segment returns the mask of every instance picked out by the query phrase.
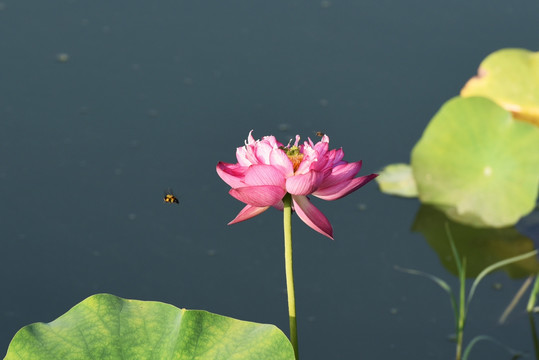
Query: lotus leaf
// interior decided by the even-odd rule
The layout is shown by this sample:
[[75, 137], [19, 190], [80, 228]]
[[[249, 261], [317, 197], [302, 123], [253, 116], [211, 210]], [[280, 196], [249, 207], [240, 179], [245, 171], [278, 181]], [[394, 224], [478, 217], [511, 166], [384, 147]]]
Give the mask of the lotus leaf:
[[507, 110], [512, 112], [517, 119], [526, 120], [539, 126], [539, 52], [533, 52], [523, 49], [510, 48], [497, 51], [486, 57], [479, 67], [478, 75], [470, 79], [461, 91], [461, 95], [465, 97], [474, 96], [482, 96], [491, 99]]
[[444, 211], [450, 218], [470, 225], [482, 227], [503, 227], [515, 224], [520, 218], [533, 210], [538, 193], [539, 181], [539, 128], [528, 123], [514, 120], [511, 114], [489, 99], [478, 97], [463, 98], [457, 97], [445, 103], [426, 128], [422, 137], [412, 150], [411, 163], [418, 188], [420, 198], [423, 202], [435, 205]]
[[47, 324], [35, 323], [22, 328], [11, 341], [5, 360], [45, 360], [98, 359], [103, 360], [132, 359], [228, 359], [287, 359], [291, 360], [295, 358], [292, 346], [284, 334], [276, 326], [242, 321], [210, 313], [205, 311], [180, 309], [168, 304], [158, 302], [129, 300], [106, 294], [98, 294], [85, 299], [59, 318]]
[[383, 193], [406, 197], [416, 197], [418, 196], [416, 183], [412, 173], [412, 169], [410, 165], [406, 164], [392, 164], [387, 166], [380, 172], [378, 177], [375, 179]]

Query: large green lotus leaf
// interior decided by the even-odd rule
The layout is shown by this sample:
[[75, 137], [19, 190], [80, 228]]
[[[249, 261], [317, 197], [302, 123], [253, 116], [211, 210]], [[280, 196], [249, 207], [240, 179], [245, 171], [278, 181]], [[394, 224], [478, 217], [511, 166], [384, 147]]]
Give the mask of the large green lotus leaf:
[[539, 52], [532, 52], [528, 50], [511, 48], [499, 50], [487, 56], [479, 66], [478, 75], [470, 79], [461, 91], [461, 95], [465, 97], [474, 96], [482, 96], [491, 99], [507, 110], [512, 112], [516, 118], [532, 122], [539, 126]]
[[418, 197], [417, 187], [412, 172], [411, 166], [407, 164], [398, 163], [386, 166], [383, 170], [379, 172], [379, 176], [375, 179], [380, 188], [380, 191], [387, 194], [405, 197]]
[[[532, 251], [535, 247], [534, 242], [528, 237], [520, 233], [514, 226], [499, 229], [491, 228], [476, 228], [452, 221], [444, 213], [433, 206], [422, 205], [416, 215], [412, 230], [422, 233], [428, 243], [436, 252], [443, 266], [456, 276], [458, 276], [458, 272], [446, 229], [447, 225], [461, 259], [466, 258], [466, 277], [474, 278], [487, 267], [500, 261]], [[521, 278], [537, 274], [539, 270], [539, 263], [537, 257], [531, 257], [507, 265], [502, 268], [511, 278]]]
[[470, 225], [482, 227], [503, 227], [513, 225], [524, 215], [532, 211], [537, 197], [539, 185], [539, 128], [528, 123], [514, 120], [511, 114], [488, 99], [479, 97], [463, 98], [456, 97], [445, 103], [426, 128], [422, 137], [412, 150], [411, 163], [418, 188], [420, 198], [423, 202], [435, 205], [444, 210], [450, 218]]
[[158, 302], [129, 300], [106, 294], [98, 294], [85, 299], [59, 318], [49, 323], [35, 323], [22, 328], [11, 341], [5, 360], [21, 359], [28, 360], [72, 360], [153, 359], [157, 360], [170, 359], [243, 359], [295, 359], [292, 346], [284, 334], [274, 325], [258, 324], [234, 319], [210, 313], [205, 311], [180, 309], [168, 304]]

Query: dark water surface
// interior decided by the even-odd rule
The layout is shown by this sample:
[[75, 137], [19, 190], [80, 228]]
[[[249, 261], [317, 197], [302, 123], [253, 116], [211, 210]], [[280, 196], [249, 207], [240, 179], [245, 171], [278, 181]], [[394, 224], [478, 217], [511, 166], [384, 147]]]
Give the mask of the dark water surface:
[[[346, 161], [364, 160], [363, 174], [374, 172], [391, 162], [409, 162], [409, 153], [433, 114], [448, 99], [456, 95], [487, 54], [504, 47], [522, 47], [538, 51], [539, 4], [536, 0], [420, 1], [139, 1], [67, 1], [7, 0], [0, 4], [0, 131], [1, 158], [0, 347], [4, 353], [12, 336], [24, 325], [37, 321], [50, 322], [90, 294], [105, 292], [128, 298], [157, 300], [192, 309], [202, 309], [246, 320], [271, 323], [288, 332], [285, 286], [281, 213], [272, 210], [241, 224], [225, 226], [243, 206], [227, 194], [228, 188], [214, 172], [217, 161], [235, 162], [234, 152], [252, 128], [256, 138], [274, 133], [283, 143], [296, 134], [314, 137], [314, 131], [323, 131], [331, 137], [330, 147], [343, 147]], [[314, 201], [333, 223], [336, 241], [328, 240], [295, 219], [293, 231], [300, 348], [302, 359], [452, 359], [455, 345], [447, 339], [454, 330], [450, 304], [445, 293], [428, 280], [394, 271], [394, 264], [437, 274], [456, 286], [456, 277], [445, 269], [438, 256], [420, 233], [410, 231], [420, 203], [382, 195], [374, 183], [337, 202]], [[521, 303], [504, 326], [496, 321], [523, 281], [498, 272], [485, 280], [472, 304], [465, 337], [488, 333], [515, 349], [533, 353], [529, 324]], [[471, 355], [473, 359], [510, 359], [494, 344], [480, 343]], [[180, 206], [163, 204], [162, 192], [171, 186], [180, 198]]]

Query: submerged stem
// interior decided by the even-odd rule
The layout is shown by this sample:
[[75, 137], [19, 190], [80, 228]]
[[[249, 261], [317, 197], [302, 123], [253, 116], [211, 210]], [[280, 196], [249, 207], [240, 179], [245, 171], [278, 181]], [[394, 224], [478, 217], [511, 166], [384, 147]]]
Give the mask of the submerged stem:
[[285, 263], [286, 275], [287, 291], [289, 315], [290, 335], [290, 340], [294, 349], [296, 359], [299, 359], [297, 333], [297, 327], [295, 303], [295, 295], [294, 286], [293, 269], [292, 248], [291, 215], [292, 211], [291, 206], [291, 195], [287, 193], [283, 199], [284, 207], [283, 211], [284, 215], [283, 219], [285, 247]]

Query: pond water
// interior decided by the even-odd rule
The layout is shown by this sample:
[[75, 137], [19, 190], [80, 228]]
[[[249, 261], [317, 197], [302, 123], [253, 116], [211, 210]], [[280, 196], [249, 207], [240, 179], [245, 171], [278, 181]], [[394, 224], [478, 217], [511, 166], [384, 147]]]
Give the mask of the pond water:
[[[297, 133], [305, 138], [320, 130], [331, 136], [330, 148], [343, 147], [346, 161], [363, 160], [362, 176], [379, 170], [389, 163], [408, 162], [410, 151], [434, 113], [474, 75], [481, 60], [491, 52], [508, 46], [537, 50], [539, 2], [528, 0], [510, 2], [498, 0], [458, 1], [197, 1], [166, 0], [155, 2], [132, 0], [127, 2], [6, 0], [0, 3], [0, 127], [2, 201], [0, 207], [2, 250], [0, 254], [0, 345], [4, 352], [17, 330], [30, 323], [51, 321], [88, 296], [105, 292], [127, 298], [161, 301], [189, 309], [202, 309], [240, 319], [274, 324], [288, 333], [281, 213], [273, 209], [246, 222], [227, 226], [243, 205], [228, 195], [228, 187], [214, 172], [218, 161], [235, 162], [235, 152], [253, 128], [255, 138], [273, 134], [284, 144]], [[300, 350], [303, 359], [451, 359], [454, 355], [452, 310], [447, 295], [430, 280], [396, 271], [394, 266], [418, 269], [444, 278], [456, 289], [457, 281], [444, 253], [419, 231], [411, 231], [421, 204], [417, 201], [386, 196], [372, 183], [337, 202], [313, 201], [333, 223], [335, 240], [326, 239], [295, 218], [293, 224], [295, 271]], [[526, 272], [498, 272], [485, 279], [471, 305], [465, 337], [487, 334], [513, 348], [533, 355], [532, 335], [523, 300], [502, 326], [497, 320], [524, 280]], [[483, 342], [474, 349], [471, 359], [509, 359], [509, 355], [492, 343]], [[539, 241], [536, 215], [518, 226], [532, 240]], [[163, 191], [172, 187], [180, 205], [162, 203]]]

